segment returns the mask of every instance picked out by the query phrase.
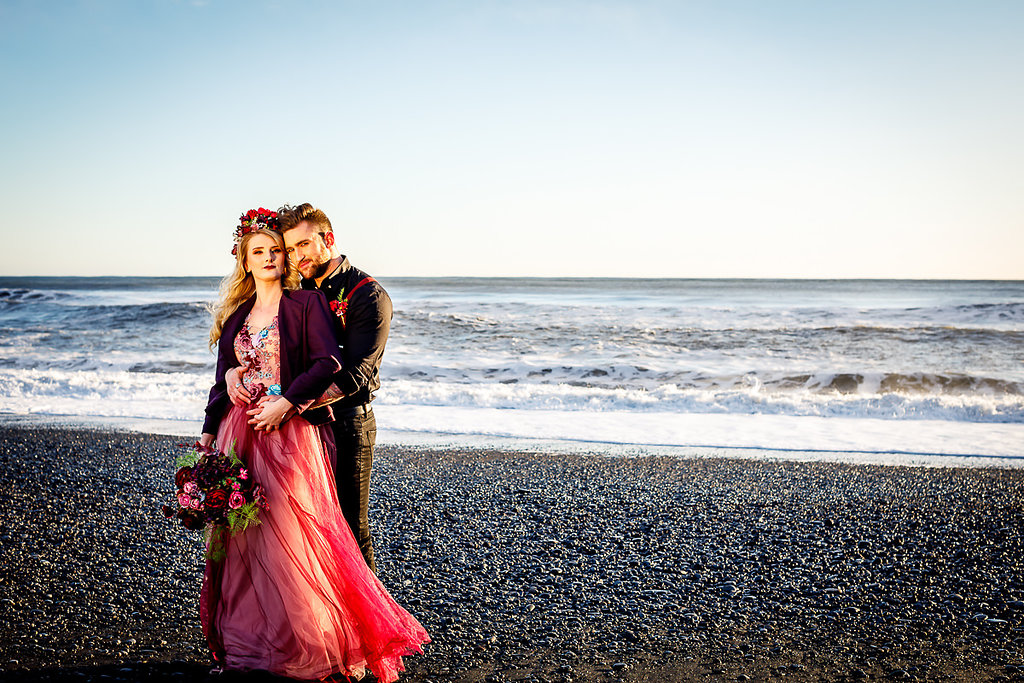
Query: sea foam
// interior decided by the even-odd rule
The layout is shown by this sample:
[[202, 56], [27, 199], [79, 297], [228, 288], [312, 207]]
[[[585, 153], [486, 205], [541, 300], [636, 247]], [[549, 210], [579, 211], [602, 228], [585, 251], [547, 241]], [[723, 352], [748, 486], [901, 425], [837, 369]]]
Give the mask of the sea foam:
[[[593, 440], [652, 448], [756, 448], [827, 453], [839, 449], [1015, 458], [1024, 415], [1024, 283], [650, 280], [381, 279], [396, 305], [376, 403], [383, 434], [562, 440], [571, 443]], [[157, 421], [195, 430], [213, 377], [214, 357], [207, 347], [210, 303], [216, 298], [216, 278], [0, 278], [0, 414]]]

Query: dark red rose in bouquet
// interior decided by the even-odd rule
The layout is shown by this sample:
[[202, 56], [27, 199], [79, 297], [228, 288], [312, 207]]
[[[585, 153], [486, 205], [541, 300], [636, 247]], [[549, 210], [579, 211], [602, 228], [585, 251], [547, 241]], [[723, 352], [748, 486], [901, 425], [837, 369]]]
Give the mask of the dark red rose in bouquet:
[[179, 489], [183, 488], [185, 484], [193, 480], [193, 471], [191, 467], [182, 467], [177, 472], [175, 476], [175, 483]]
[[209, 510], [222, 510], [227, 507], [228, 495], [223, 489], [215, 489], [207, 493], [205, 500], [205, 507]]
[[203, 514], [194, 510], [182, 510], [178, 513], [178, 517], [181, 521], [184, 527], [189, 530], [196, 531], [202, 530], [206, 526], [206, 521]]

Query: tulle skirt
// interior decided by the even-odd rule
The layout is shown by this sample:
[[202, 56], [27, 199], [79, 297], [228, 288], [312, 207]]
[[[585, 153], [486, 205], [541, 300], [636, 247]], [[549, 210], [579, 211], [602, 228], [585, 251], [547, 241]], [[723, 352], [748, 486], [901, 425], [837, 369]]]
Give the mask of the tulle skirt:
[[369, 668], [382, 683], [394, 682], [404, 667], [400, 657], [420, 652], [429, 637], [416, 619], [399, 606], [369, 570], [338, 505], [331, 466], [319, 429], [296, 416], [275, 432], [255, 432], [248, 424], [244, 409], [232, 406], [220, 425], [217, 444], [225, 452], [232, 444], [256, 481], [265, 488], [269, 509], [260, 512], [261, 524], [227, 539], [225, 560], [207, 562], [200, 603], [203, 630], [215, 659], [227, 669], [262, 670], [298, 679], [320, 679], [337, 673], [359, 677]]

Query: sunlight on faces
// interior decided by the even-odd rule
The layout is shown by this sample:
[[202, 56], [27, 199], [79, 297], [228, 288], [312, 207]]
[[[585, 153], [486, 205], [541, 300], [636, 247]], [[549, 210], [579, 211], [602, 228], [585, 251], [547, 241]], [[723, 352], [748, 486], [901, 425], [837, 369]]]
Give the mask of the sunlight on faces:
[[247, 247], [245, 269], [253, 275], [254, 279], [267, 281], [280, 280], [285, 274], [287, 269], [285, 253], [279, 244], [272, 238], [266, 235], [258, 234], [251, 239]]
[[334, 236], [332, 232], [321, 235], [313, 224], [307, 221], [301, 221], [283, 234], [289, 257], [295, 264], [303, 278], [312, 279], [322, 276], [326, 270], [332, 257], [331, 250], [334, 244]]

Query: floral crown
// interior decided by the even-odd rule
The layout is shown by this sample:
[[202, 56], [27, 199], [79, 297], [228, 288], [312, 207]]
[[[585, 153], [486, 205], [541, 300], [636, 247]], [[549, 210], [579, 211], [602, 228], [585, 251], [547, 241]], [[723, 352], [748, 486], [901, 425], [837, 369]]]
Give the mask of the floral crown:
[[280, 230], [280, 223], [277, 212], [260, 207], [257, 209], [251, 209], [240, 216], [240, 224], [236, 227], [234, 235], [234, 245], [231, 251], [232, 255], [236, 255], [238, 246], [243, 236], [261, 229]]

